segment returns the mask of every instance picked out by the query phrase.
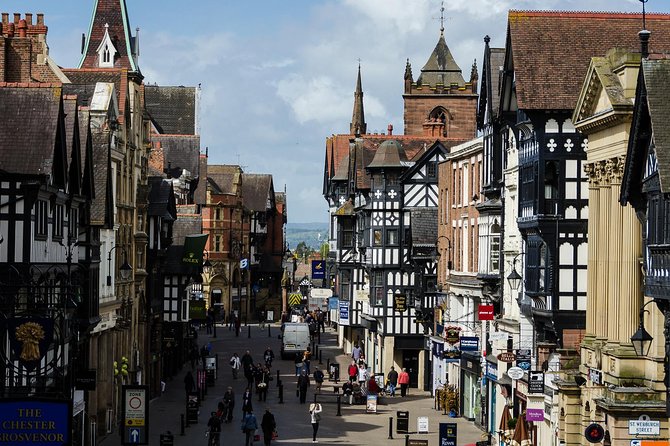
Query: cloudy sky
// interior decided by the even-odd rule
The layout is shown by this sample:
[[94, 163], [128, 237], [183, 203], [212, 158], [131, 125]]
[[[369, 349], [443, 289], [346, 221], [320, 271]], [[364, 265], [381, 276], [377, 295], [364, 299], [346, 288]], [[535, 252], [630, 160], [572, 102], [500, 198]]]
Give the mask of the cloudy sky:
[[[287, 189], [289, 222], [327, 222], [327, 206], [321, 194], [326, 136], [349, 132], [358, 60], [361, 64], [366, 116], [369, 132], [383, 132], [391, 122], [397, 134], [402, 132], [402, 96], [405, 61], [409, 58], [416, 76], [434, 48], [439, 35], [441, 0], [200, 0], [188, 2], [172, 0], [126, 0], [132, 29], [140, 27], [140, 67], [147, 82], [162, 85], [202, 86], [200, 131], [203, 149], [209, 147], [210, 164], [240, 164], [248, 173], [272, 173], [276, 190]], [[475, 58], [480, 68], [485, 34], [491, 36], [493, 46], [504, 46], [507, 10], [514, 9], [641, 11], [640, 0], [445, 0], [445, 37], [453, 55], [467, 78]], [[51, 56], [61, 66], [74, 67], [79, 63], [81, 34], [88, 31], [94, 0], [4, 0], [0, 6], [1, 12], [44, 13]], [[667, 0], [652, 0], [647, 3], [647, 11], [669, 12], [670, 4]]]

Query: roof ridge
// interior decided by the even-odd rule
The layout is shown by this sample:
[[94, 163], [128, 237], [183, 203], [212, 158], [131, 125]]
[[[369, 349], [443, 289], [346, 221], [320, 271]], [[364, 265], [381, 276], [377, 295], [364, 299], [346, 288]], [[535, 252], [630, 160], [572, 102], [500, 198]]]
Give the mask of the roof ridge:
[[[508, 11], [508, 17], [512, 18], [533, 17], [555, 17], [568, 16], [572, 18], [609, 18], [613, 17], [624, 18], [629, 17], [642, 18], [642, 13], [630, 12], [608, 11], [585, 11], [563, 10], [515, 10], [513, 9]], [[646, 13], [646, 19], [653, 19], [666, 19], [670, 18], [670, 13]]]
[[0, 82], [0, 87], [13, 88], [55, 88], [62, 87], [64, 84], [57, 82]]

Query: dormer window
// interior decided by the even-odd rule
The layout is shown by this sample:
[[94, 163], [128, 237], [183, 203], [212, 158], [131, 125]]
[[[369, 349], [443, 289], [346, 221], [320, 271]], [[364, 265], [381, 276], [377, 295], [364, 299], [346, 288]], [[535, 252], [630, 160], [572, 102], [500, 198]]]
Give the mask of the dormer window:
[[109, 34], [109, 25], [105, 23], [105, 32], [101, 42], [97, 50], [96, 51], [99, 58], [98, 62], [98, 66], [102, 68], [114, 68], [114, 60], [117, 53], [117, 50]]

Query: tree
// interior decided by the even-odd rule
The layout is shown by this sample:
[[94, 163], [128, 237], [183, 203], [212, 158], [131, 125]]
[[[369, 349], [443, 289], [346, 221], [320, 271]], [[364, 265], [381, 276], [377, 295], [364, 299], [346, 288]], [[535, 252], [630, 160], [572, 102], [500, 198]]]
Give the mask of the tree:
[[305, 243], [307, 242], [302, 241], [300, 242], [299, 242], [295, 250], [295, 257], [300, 260], [306, 263], [307, 259], [313, 251], [314, 250]]

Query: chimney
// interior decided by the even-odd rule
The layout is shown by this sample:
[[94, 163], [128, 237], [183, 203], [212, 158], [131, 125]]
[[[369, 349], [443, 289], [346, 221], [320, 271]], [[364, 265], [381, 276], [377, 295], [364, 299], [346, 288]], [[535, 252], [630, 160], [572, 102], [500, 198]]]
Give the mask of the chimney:
[[651, 32], [647, 30], [641, 30], [638, 34], [640, 40], [641, 48], [641, 52], [642, 58], [647, 58], [649, 55], [649, 41], [651, 33]]
[[31, 13], [25, 13], [25, 19], [27, 23], [28, 26], [32, 26], [33, 24], [32, 22], [33, 18], [33, 14]]
[[17, 26], [19, 22], [19, 21], [21, 18], [21, 14], [19, 13], [14, 13], [14, 22]]
[[13, 38], [14, 36], [14, 23], [8, 23], [7, 25], [7, 29], [6, 34], [8, 38]]
[[6, 25], [9, 23], [9, 14], [3, 12], [2, 15], [2, 22], [5, 26]]
[[44, 14], [42, 13], [38, 13], [37, 16], [37, 25], [39, 26], [43, 26], [44, 24]]
[[388, 132], [388, 135], [391, 136], [392, 136], [393, 132], [393, 125], [391, 124], [389, 124], [387, 128]]
[[18, 28], [18, 34], [20, 38], [25, 38], [27, 35], [27, 25], [26, 20], [22, 19], [19, 21]]

